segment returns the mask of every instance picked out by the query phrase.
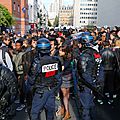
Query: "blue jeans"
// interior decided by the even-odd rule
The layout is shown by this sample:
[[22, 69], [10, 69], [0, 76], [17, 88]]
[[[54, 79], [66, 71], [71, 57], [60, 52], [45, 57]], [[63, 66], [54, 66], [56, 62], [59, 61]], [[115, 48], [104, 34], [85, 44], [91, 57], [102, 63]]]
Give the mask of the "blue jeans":
[[83, 116], [82, 119], [85, 120], [91, 120], [90, 115], [90, 108], [95, 106], [94, 105], [93, 99], [94, 95], [92, 94], [90, 89], [86, 87], [84, 87], [84, 92], [83, 90], [80, 94], [80, 101], [83, 107], [83, 114], [82, 112]]

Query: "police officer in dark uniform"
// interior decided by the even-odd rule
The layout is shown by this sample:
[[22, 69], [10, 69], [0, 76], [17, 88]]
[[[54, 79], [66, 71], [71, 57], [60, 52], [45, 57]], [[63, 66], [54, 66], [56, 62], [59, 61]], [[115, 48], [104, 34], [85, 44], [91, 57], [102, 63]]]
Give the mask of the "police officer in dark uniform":
[[[92, 85], [90, 86], [96, 87], [96, 85], [95, 81], [98, 80], [100, 81], [103, 80], [102, 75], [103, 75], [102, 70], [100, 67], [101, 58], [99, 53], [97, 53], [99, 52], [92, 47], [94, 47], [93, 42], [93, 37], [89, 35], [83, 35], [81, 39], [82, 43], [84, 47], [84, 49], [81, 54], [80, 56], [77, 64], [79, 76], [85, 81], [86, 81]], [[85, 120], [91, 120], [90, 114], [90, 110], [93, 106], [94, 108], [94, 101], [93, 103], [94, 95], [92, 94], [92, 90], [83, 84], [80, 86], [82, 86], [82, 90], [80, 92], [80, 101], [82, 105], [83, 109], [82, 119]], [[98, 68], [99, 66], [99, 70]]]
[[38, 57], [34, 59], [34, 61], [31, 68], [30, 77], [32, 78], [31, 83], [33, 85], [34, 91], [33, 102], [32, 100], [31, 118], [33, 120], [40, 120], [39, 115], [45, 107], [46, 115], [46, 120], [52, 120], [54, 119], [55, 107], [55, 92], [60, 88], [61, 82], [61, 72], [62, 68], [61, 67], [61, 63], [57, 57], [50, 56], [50, 50], [51, 46], [49, 40], [45, 38], [42, 38], [38, 40], [37, 45]]
[[13, 110], [12, 104], [13, 106], [15, 99], [17, 95], [17, 80], [15, 76], [11, 70], [1, 65], [0, 66], [0, 120], [4, 119], [8, 119], [8, 117], [12, 117], [9, 115], [11, 115], [11, 111]]

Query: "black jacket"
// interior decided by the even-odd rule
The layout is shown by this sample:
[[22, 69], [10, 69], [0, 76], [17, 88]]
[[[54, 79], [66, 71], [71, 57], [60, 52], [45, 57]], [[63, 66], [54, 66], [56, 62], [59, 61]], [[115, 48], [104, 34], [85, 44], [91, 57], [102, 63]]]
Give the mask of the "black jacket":
[[[99, 82], [99, 80], [103, 80], [103, 69], [101, 65], [101, 57], [99, 53], [95, 50], [92, 48], [89, 47], [85, 49], [81, 54], [77, 64], [78, 72], [81, 77], [88, 82], [92, 84], [95, 79], [97, 79]], [[99, 66], [99, 70], [98, 68]]]
[[11, 105], [14, 101], [16, 97], [17, 93], [17, 80], [13, 72], [12, 72], [7, 68], [3, 66], [0, 66], [0, 111], [4, 110]]
[[115, 70], [117, 64], [117, 60], [115, 54], [112, 49], [113, 48], [106, 48], [101, 51], [102, 60], [102, 64], [104, 68], [104, 70]]
[[[42, 89], [46, 87], [51, 87], [53, 88], [60, 85], [57, 84], [61, 84], [60, 81], [61, 83], [60, 79], [61, 75], [60, 75], [62, 68], [60, 60], [59, 61], [58, 57], [50, 56], [47, 55], [42, 57], [38, 58], [40, 57], [35, 58], [31, 66], [31, 67], [29, 75], [32, 79], [32, 81], [30, 81], [30, 84], [34, 84], [36, 89], [37, 88], [38, 88]], [[57, 69], [54, 68], [55, 65]], [[53, 64], [53, 68], [52, 67]], [[53, 71], [51, 70], [53, 69]]]

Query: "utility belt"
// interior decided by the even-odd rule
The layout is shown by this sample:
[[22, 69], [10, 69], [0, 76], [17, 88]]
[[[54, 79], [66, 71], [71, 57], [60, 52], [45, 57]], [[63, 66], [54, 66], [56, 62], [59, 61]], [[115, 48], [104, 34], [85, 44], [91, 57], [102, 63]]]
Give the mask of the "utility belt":
[[49, 91], [54, 87], [44, 87], [42, 88], [37, 88], [35, 92], [35, 93], [40, 94], [45, 94], [43, 93]]

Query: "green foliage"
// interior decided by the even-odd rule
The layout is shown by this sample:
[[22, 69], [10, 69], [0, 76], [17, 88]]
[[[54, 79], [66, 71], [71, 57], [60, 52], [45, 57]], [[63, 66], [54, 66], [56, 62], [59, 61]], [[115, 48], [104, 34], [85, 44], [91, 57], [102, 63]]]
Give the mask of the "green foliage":
[[49, 19], [48, 21], [48, 26], [51, 27], [52, 25]]
[[14, 20], [12, 16], [9, 12], [7, 8], [6, 8], [2, 5], [0, 3], [0, 26], [3, 26], [8, 27], [14, 24]]
[[91, 30], [89, 31], [93, 30], [94, 26], [95, 25], [90, 24], [86, 26], [88, 30]]
[[57, 15], [53, 24], [54, 27], [58, 27], [59, 25], [59, 17]]

